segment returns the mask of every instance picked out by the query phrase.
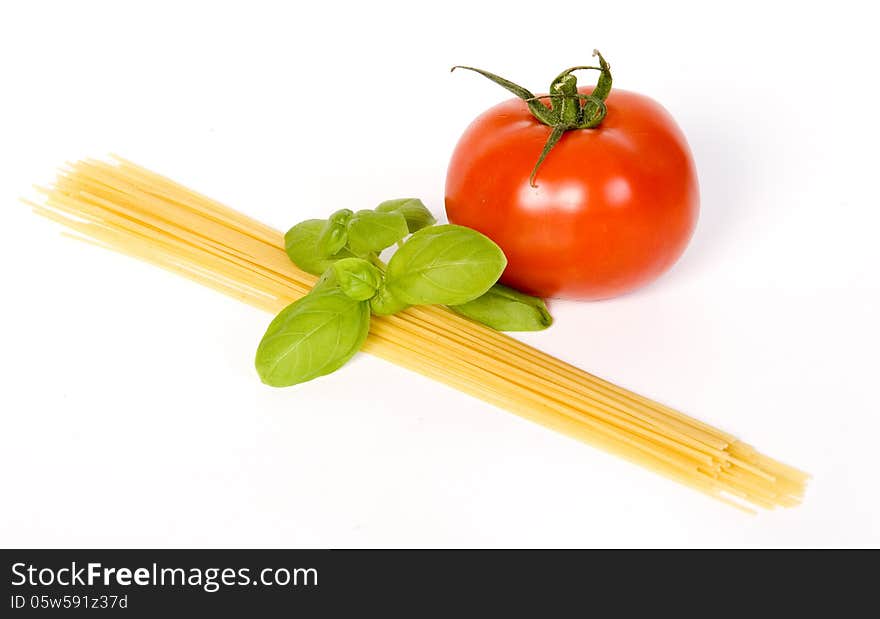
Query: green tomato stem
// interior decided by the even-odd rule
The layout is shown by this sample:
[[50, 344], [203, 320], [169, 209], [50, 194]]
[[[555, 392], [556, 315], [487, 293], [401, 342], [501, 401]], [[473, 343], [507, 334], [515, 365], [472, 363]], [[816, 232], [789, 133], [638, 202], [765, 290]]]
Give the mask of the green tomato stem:
[[[539, 168], [549, 153], [567, 131], [597, 128], [605, 118], [607, 111], [605, 101], [610, 93], [613, 82], [609, 65], [598, 50], [594, 50], [593, 55], [599, 59], [599, 66], [584, 65], [571, 67], [562, 72], [551, 82], [549, 95], [536, 96], [527, 89], [501, 77], [483, 70], [465, 66], [456, 66], [451, 69], [460, 68], [476, 72], [498, 84], [523, 100], [534, 117], [540, 122], [553, 128], [529, 178], [530, 186], [536, 187], [535, 179]], [[600, 72], [596, 85], [591, 94], [587, 95], [578, 92], [577, 79], [572, 73], [581, 70], [596, 70]], [[549, 107], [539, 100], [549, 98], [551, 103]]]
[[384, 273], [386, 271], [387, 267], [386, 263], [381, 260], [377, 255], [371, 254], [369, 257], [369, 262], [375, 266]]

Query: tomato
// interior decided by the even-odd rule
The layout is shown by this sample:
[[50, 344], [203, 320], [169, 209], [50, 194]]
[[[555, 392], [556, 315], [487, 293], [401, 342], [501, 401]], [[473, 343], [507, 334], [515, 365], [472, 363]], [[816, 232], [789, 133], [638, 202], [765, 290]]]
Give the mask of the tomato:
[[[668, 112], [654, 100], [636, 93], [613, 89], [605, 100], [606, 116], [596, 128], [567, 130], [537, 170], [531, 187], [530, 174], [553, 128], [538, 121], [522, 99], [511, 99], [489, 109], [473, 121], [461, 137], [449, 163], [444, 200], [449, 221], [476, 229], [500, 245], [509, 260], [501, 281], [512, 287], [537, 296], [592, 300], [617, 296], [649, 283], [671, 267], [682, 254], [695, 228], [699, 209], [698, 182], [694, 163], [685, 137]], [[584, 95], [594, 91], [589, 88], [575, 88]]]

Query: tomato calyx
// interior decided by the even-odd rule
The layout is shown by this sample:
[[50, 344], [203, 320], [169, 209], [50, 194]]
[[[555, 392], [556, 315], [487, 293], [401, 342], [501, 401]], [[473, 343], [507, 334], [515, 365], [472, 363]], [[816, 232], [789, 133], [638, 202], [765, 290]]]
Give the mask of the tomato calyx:
[[[537, 187], [535, 180], [539, 168], [547, 156], [567, 131], [590, 129], [597, 127], [604, 119], [607, 112], [605, 101], [611, 91], [612, 81], [610, 66], [598, 50], [594, 50], [592, 55], [598, 57], [599, 66], [584, 65], [571, 67], [560, 73], [550, 84], [549, 94], [537, 96], [522, 86], [487, 71], [468, 66], [456, 65], [450, 70], [463, 69], [475, 72], [498, 84], [524, 101], [532, 114], [538, 121], [553, 128], [535, 165], [529, 178], [530, 186]], [[587, 95], [578, 92], [577, 79], [573, 73], [580, 70], [595, 70], [601, 72], [592, 94]], [[549, 99], [550, 107], [541, 102], [541, 99]]]

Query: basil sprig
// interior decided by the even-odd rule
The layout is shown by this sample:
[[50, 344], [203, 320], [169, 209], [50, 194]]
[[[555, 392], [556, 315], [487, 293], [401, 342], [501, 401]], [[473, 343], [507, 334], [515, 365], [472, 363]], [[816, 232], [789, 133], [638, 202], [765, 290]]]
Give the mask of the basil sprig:
[[[545, 329], [553, 321], [542, 301], [496, 283], [508, 263], [501, 249], [487, 237], [471, 229], [456, 225], [439, 225], [420, 200], [410, 198], [386, 201], [373, 210], [338, 210], [325, 220], [313, 219], [296, 224], [284, 235], [287, 254], [300, 269], [322, 277], [308, 294], [281, 311], [268, 327], [256, 353], [256, 368], [264, 383], [274, 386], [290, 386], [331, 373], [346, 363], [361, 347], [368, 334], [371, 316], [395, 314], [413, 305], [444, 305], [464, 316], [499, 330], [520, 331]], [[386, 266], [379, 258], [380, 252], [396, 244], [398, 248]]]

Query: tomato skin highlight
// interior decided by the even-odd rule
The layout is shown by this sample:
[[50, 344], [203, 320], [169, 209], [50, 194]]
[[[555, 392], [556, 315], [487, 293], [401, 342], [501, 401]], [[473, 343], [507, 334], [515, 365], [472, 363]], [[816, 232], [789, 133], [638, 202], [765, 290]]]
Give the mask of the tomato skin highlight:
[[[446, 179], [445, 204], [449, 222], [474, 228], [496, 242], [506, 254], [509, 264], [501, 279], [502, 283], [532, 295], [583, 300], [596, 300], [617, 296], [649, 283], [671, 267], [682, 254], [696, 226], [699, 210], [699, 194], [696, 170], [686, 139], [668, 112], [654, 100], [636, 93], [614, 89], [606, 100], [607, 116], [598, 128], [567, 131], [537, 171], [536, 187], [529, 186], [529, 176], [552, 129], [536, 120], [521, 99], [511, 99], [493, 107], [474, 120], [461, 137], [452, 155]], [[588, 95], [593, 88], [579, 88]]]

